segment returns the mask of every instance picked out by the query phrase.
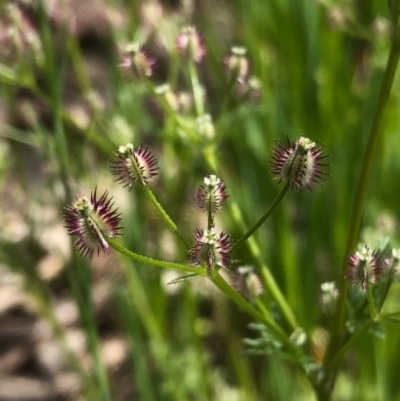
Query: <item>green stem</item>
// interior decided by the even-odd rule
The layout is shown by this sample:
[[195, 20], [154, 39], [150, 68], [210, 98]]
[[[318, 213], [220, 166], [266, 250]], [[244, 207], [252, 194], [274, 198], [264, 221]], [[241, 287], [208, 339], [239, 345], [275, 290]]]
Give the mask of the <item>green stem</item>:
[[174, 221], [173, 221], [159, 202], [152, 191], [144, 181], [142, 178], [143, 173], [142, 172], [140, 166], [136, 160], [135, 157], [131, 156], [131, 164], [135, 170], [135, 175], [139, 178], [138, 181], [142, 189], [147, 197], [153, 205], [159, 214], [166, 224], [176, 235], [186, 247], [186, 249], [190, 247], [189, 243], [184, 239], [177, 226]]
[[340, 362], [340, 361], [345, 354], [359, 339], [373, 324], [375, 322], [374, 319], [370, 319], [366, 322], [365, 322], [361, 328], [349, 338], [337, 352], [333, 359], [330, 362], [330, 366], [337, 366]]
[[164, 96], [157, 92], [156, 88], [152, 82], [148, 79], [146, 79], [145, 82], [148, 89], [158, 102], [168, 117], [180, 128], [185, 132], [193, 143], [199, 142], [199, 138], [196, 131], [194, 130], [192, 125], [186, 123], [185, 119], [179, 118], [179, 114], [173, 109]]
[[[286, 298], [281, 291], [272, 274], [270, 269], [263, 263], [260, 270], [263, 280], [263, 282], [269, 293], [275, 301], [279, 307], [288, 324], [289, 324], [292, 329], [294, 329], [299, 326], [296, 318]], [[251, 243], [255, 243], [254, 238], [250, 238]]]
[[285, 195], [291, 185], [288, 181], [270, 206], [260, 218], [247, 232], [243, 234], [241, 238], [233, 245], [231, 250], [232, 252], [242, 245], [260, 226], [267, 220], [279, 204]]
[[[266, 315], [259, 312], [222, 279], [219, 273], [215, 273], [211, 278], [214, 284], [233, 301], [256, 319], [263, 322], [271, 331], [274, 335], [293, 355], [299, 355], [299, 350], [289, 339], [285, 332], [270, 318]], [[119, 244], [114, 240], [108, 237], [107, 241], [112, 248], [121, 253], [139, 262], [164, 268], [170, 268], [182, 271], [194, 273], [202, 276], [206, 276], [205, 269], [197, 268], [175, 263], [158, 260], [137, 254], [127, 249]]]
[[300, 350], [292, 343], [287, 335], [275, 321], [270, 318], [266, 315], [261, 313], [257, 310], [240, 295], [224, 280], [218, 272], [215, 272], [211, 277], [212, 282], [224, 293], [234, 302], [240, 307], [247, 312], [257, 320], [263, 322], [268, 328], [277, 340], [278, 339], [287, 349], [287, 350], [295, 356], [299, 356]]
[[393, 281], [393, 277], [394, 271], [396, 264], [397, 263], [393, 262], [392, 266], [389, 272], [385, 286], [383, 292], [376, 308], [378, 314], [379, 313], [381, 312], [387, 296], [390, 288]]
[[65, 52], [58, 65], [56, 65], [55, 54], [55, 47], [50, 27], [50, 23], [48, 18], [46, 6], [43, 1], [39, 1], [39, 25], [45, 60], [45, 70], [49, 84], [48, 90], [50, 95], [53, 129], [55, 133], [55, 143], [57, 151], [60, 171], [61, 180], [68, 200], [71, 200], [71, 191], [68, 180], [68, 174], [69, 156], [62, 115], [63, 106], [62, 105], [62, 97], [64, 88], [66, 71], [68, 60], [68, 56]]
[[166, 269], [172, 269], [179, 270], [185, 272], [191, 273], [195, 273], [201, 276], [207, 276], [205, 269], [197, 267], [193, 267], [185, 265], [172, 262], [164, 261], [152, 258], [138, 254], [129, 250], [118, 243], [114, 239], [107, 237], [106, 239], [109, 245], [114, 249], [122, 254], [131, 258], [132, 259], [142, 263], [159, 267]]
[[399, 58], [400, 52], [400, 47], [393, 39], [382, 82], [377, 106], [366, 149], [360, 176], [357, 182], [356, 192], [351, 215], [350, 229], [342, 265], [342, 273], [340, 276], [339, 288], [341, 289], [337, 305], [336, 312], [331, 330], [330, 341], [325, 359], [325, 364], [329, 365], [331, 360], [333, 359], [340, 348], [342, 343], [345, 330], [346, 303], [348, 290], [348, 284], [343, 273], [347, 268], [347, 261], [349, 253], [355, 248], [360, 230], [364, 207], [365, 200], [370, 179], [374, 160], [375, 159], [377, 146], [382, 134], [382, 126], [385, 108], [388, 100]]
[[[267, 290], [271, 295], [277, 304], [286, 320], [292, 329], [294, 330], [298, 325], [296, 318], [291, 308], [276, 282], [270, 270], [266, 265], [262, 264], [260, 271], [263, 277], [263, 281]], [[244, 221], [240, 206], [232, 199], [230, 199], [228, 206], [230, 210], [230, 215], [241, 228], [244, 228]], [[204, 156], [209, 166], [214, 172], [219, 171], [213, 150], [213, 147], [209, 146], [204, 149]], [[257, 243], [253, 237], [249, 237], [247, 244], [252, 256], [257, 260], [261, 260], [261, 252]]]
[[370, 314], [371, 318], [375, 320], [377, 316], [377, 312], [373, 298], [372, 292], [372, 288], [371, 283], [367, 281], [366, 286], [367, 297]]
[[[219, 116], [216, 120], [220, 123], [225, 115], [226, 112], [228, 107], [231, 102], [232, 96], [236, 87], [237, 83], [237, 77], [231, 77], [229, 80], [228, 86], [226, 91], [225, 92], [226, 94], [221, 108], [219, 112]], [[218, 132], [219, 124], [216, 128]]]
[[[256, 319], [263, 322], [271, 331], [278, 340], [290, 351], [295, 355], [299, 353], [298, 349], [289, 339], [285, 332], [271, 319], [259, 312], [222, 279], [219, 273], [215, 273], [211, 278], [214, 284], [232, 300]], [[194, 273], [203, 276], [207, 275], [205, 269], [197, 268], [175, 263], [158, 260], [134, 253], [119, 244], [114, 240], [108, 237], [107, 236], [107, 241], [112, 248], [121, 253], [139, 262], [163, 268], [170, 268], [182, 271]]]
[[185, 246], [186, 248], [190, 248], [190, 245], [182, 235], [180, 231], [175, 223], [170, 217], [162, 206], [158, 201], [151, 189], [147, 186], [145, 185], [141, 187], [144, 190], [145, 194], [157, 211], [166, 224], [175, 234], [179, 239]]
[[197, 116], [200, 116], [204, 114], [203, 90], [203, 89], [199, 81], [195, 63], [194, 61], [190, 60], [188, 65], [189, 75], [191, 83], [194, 100], [196, 109]]

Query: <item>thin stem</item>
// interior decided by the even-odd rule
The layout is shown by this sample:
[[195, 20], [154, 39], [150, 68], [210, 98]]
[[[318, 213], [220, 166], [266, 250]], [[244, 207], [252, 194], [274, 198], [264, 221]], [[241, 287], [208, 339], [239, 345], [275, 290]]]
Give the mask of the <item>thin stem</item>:
[[[225, 98], [224, 98], [222, 106], [219, 112], [219, 117], [217, 118], [218, 122], [221, 122], [223, 117], [225, 114], [227, 110], [228, 106], [231, 101], [234, 90], [236, 87], [237, 81], [237, 77], [231, 77], [229, 80], [228, 86], [226, 92]], [[218, 127], [217, 125], [217, 129], [218, 131]]]
[[71, 191], [68, 180], [68, 172], [69, 156], [62, 115], [62, 98], [65, 81], [66, 70], [68, 61], [67, 53], [64, 54], [60, 61], [59, 65], [56, 66], [54, 42], [50, 28], [50, 24], [46, 6], [43, 1], [38, 2], [39, 18], [39, 26], [44, 53], [45, 65], [45, 70], [49, 81], [49, 85], [48, 89], [51, 103], [52, 121], [55, 134], [55, 143], [57, 151], [60, 171], [60, 175], [67, 199], [71, 200]]
[[210, 230], [213, 228], [214, 224], [214, 213], [213, 208], [212, 201], [208, 201], [207, 208], [207, 229]]
[[130, 156], [131, 164], [135, 170], [136, 177], [139, 177], [138, 181], [142, 189], [147, 197], [153, 205], [159, 214], [166, 224], [176, 235], [181, 241], [185, 245], [186, 249], [190, 247], [189, 243], [184, 239], [177, 226], [162, 206], [158, 201], [156, 197], [152, 191], [142, 178], [142, 172], [140, 167], [138, 163], [135, 158], [136, 157]]
[[[262, 264], [260, 269], [266, 289], [271, 295], [276, 302], [286, 320], [293, 330], [298, 326], [296, 318], [292, 310], [285, 297], [282, 293], [269, 268], [264, 264]], [[240, 227], [244, 229], [244, 221], [240, 207], [233, 199], [229, 199], [228, 206], [230, 210], [230, 215]], [[213, 149], [211, 146], [204, 148], [204, 156], [209, 166], [214, 172], [218, 172], [218, 167]], [[249, 249], [254, 259], [261, 260], [261, 252], [257, 243], [253, 237], [249, 237], [247, 243]]]
[[257, 320], [263, 322], [268, 328], [274, 336], [277, 339], [294, 355], [299, 356], [300, 350], [292, 343], [287, 335], [275, 321], [270, 318], [266, 315], [262, 314], [258, 311], [239, 294], [223, 279], [219, 273], [214, 273], [211, 277], [212, 282], [224, 293], [234, 302], [240, 307], [247, 312]]
[[179, 239], [185, 246], [186, 248], [190, 248], [190, 244], [187, 241], [183, 236], [175, 223], [167, 213], [160, 203], [158, 201], [151, 189], [147, 185], [141, 186], [147, 197], [151, 202], [159, 214], [166, 224], [175, 234]]
[[[285, 332], [270, 318], [266, 315], [259, 312], [222, 279], [218, 272], [211, 277], [212, 282], [233, 301], [246, 311], [256, 319], [263, 322], [271, 331], [274, 335], [293, 355], [299, 355], [299, 350], [289, 339]], [[117, 251], [139, 262], [148, 264], [164, 268], [170, 268], [182, 271], [195, 273], [201, 276], [207, 276], [205, 269], [195, 268], [188, 266], [175, 263], [158, 260], [137, 254], [125, 248], [112, 239], [107, 237], [108, 244]]]
[[371, 283], [367, 281], [366, 285], [367, 297], [370, 314], [372, 319], [376, 319], [377, 315], [377, 312], [373, 298], [372, 289]]
[[201, 276], [207, 276], [205, 269], [197, 267], [193, 267], [186, 265], [155, 259], [145, 256], [136, 253], [129, 250], [118, 243], [114, 239], [107, 237], [106, 239], [109, 245], [117, 251], [132, 259], [142, 263], [159, 267], [166, 269], [172, 269], [179, 270], [184, 272], [195, 273]]
[[197, 116], [200, 116], [204, 114], [203, 94], [203, 90], [198, 78], [197, 70], [196, 69], [195, 62], [192, 60], [190, 60], [188, 65], [189, 75], [191, 83], [194, 100], [196, 109]]
[[393, 281], [393, 275], [396, 263], [394, 261], [389, 272], [385, 286], [383, 292], [379, 301], [376, 308], [378, 314], [379, 313], [380, 313], [382, 309], [384, 304], [390, 288]]
[[345, 354], [356, 342], [373, 324], [375, 322], [374, 319], [369, 319], [368, 321], [364, 323], [362, 327], [349, 338], [337, 352], [335, 356], [330, 362], [331, 366], [335, 366], [340, 363], [341, 358], [345, 355]]
[[348, 255], [356, 246], [362, 220], [365, 200], [370, 179], [374, 160], [378, 143], [381, 138], [384, 113], [391, 89], [400, 54], [400, 46], [393, 39], [382, 82], [377, 106], [366, 149], [360, 176], [357, 182], [356, 192], [351, 215], [350, 229], [342, 265], [342, 272], [340, 279], [339, 288], [341, 289], [331, 331], [330, 340], [324, 364], [329, 365], [330, 361], [334, 358], [341, 346], [344, 334], [345, 328], [346, 303], [348, 290], [348, 284], [344, 277], [343, 273], [347, 268], [347, 261]]
[[261, 225], [267, 220], [279, 204], [285, 195], [288, 190], [290, 186], [290, 182], [287, 182], [273, 202], [265, 212], [255, 224], [245, 233], [242, 236], [232, 247], [232, 252], [242, 245]]
[[[294, 329], [299, 326], [296, 317], [293, 312], [286, 298], [281, 291], [270, 269], [264, 264], [262, 264], [260, 271], [266, 288], [279, 307], [288, 324], [289, 324], [292, 329]], [[255, 243], [254, 238], [250, 238], [251, 243]]]

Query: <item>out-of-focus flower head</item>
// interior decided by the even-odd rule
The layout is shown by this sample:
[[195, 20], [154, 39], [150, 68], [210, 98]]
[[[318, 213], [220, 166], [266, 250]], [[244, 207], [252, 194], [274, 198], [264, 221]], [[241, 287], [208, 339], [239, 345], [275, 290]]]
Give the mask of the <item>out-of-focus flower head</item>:
[[236, 46], [231, 48], [230, 53], [225, 57], [224, 62], [228, 76], [236, 81], [240, 83], [244, 83], [248, 77], [249, 71], [249, 61], [246, 55], [247, 51], [245, 47], [238, 47]]
[[321, 298], [322, 306], [323, 310], [327, 313], [333, 313], [335, 309], [336, 301], [339, 295], [339, 291], [337, 287], [335, 282], [325, 282], [323, 283], [322, 283], [320, 288], [322, 293]]
[[158, 86], [155, 89], [156, 94], [162, 98], [167, 104], [169, 108], [173, 111], [175, 111], [175, 112], [179, 110], [179, 102], [176, 95], [171, 89], [170, 85], [166, 83]]
[[13, 64], [19, 61], [26, 62], [27, 58], [33, 58], [40, 64], [42, 53], [42, 48], [37, 26], [28, 12], [17, 3], [11, 2], [0, 7], [0, 60], [4, 59], [4, 61], [8, 63], [12, 62]]
[[378, 250], [372, 251], [366, 244], [361, 250], [350, 254], [348, 260], [348, 265], [349, 267], [345, 275], [348, 281], [353, 285], [360, 283], [363, 291], [366, 290], [368, 282], [375, 284], [378, 283], [381, 276], [383, 259], [380, 251]]
[[151, 76], [153, 72], [153, 65], [155, 64], [155, 60], [147, 55], [142, 49], [138, 43], [129, 43], [125, 48], [123, 52], [121, 61], [120, 66], [126, 74], [131, 74], [137, 78], [142, 78]]
[[262, 283], [260, 279], [254, 271], [254, 268], [251, 266], [242, 266], [235, 270], [235, 275], [233, 281], [233, 286], [241, 295], [247, 299], [253, 299], [258, 296], [259, 296], [264, 292], [264, 288]]
[[206, 49], [201, 36], [193, 26], [185, 26], [180, 32], [177, 37], [176, 42], [176, 47], [179, 53], [184, 56], [191, 60], [195, 61], [197, 63], [201, 62], [206, 52]]
[[196, 121], [196, 125], [198, 133], [200, 134], [202, 138], [209, 140], [213, 139], [215, 136], [215, 127], [210, 114], [204, 114], [202, 115], [197, 117]]

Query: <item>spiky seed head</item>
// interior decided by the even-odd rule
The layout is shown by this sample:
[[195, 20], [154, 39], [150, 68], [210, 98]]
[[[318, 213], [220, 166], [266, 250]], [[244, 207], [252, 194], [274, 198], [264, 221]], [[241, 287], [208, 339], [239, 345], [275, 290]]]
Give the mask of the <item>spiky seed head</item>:
[[348, 265], [349, 267], [345, 275], [348, 281], [353, 285], [360, 283], [363, 291], [366, 290], [368, 282], [375, 284], [378, 283], [381, 276], [382, 268], [382, 262], [383, 260], [381, 252], [378, 250], [372, 251], [366, 244], [361, 250], [350, 254], [348, 260]]
[[157, 159], [149, 150], [142, 145], [135, 147], [130, 143], [125, 146], [121, 146], [115, 154], [118, 160], [110, 162], [110, 166], [111, 174], [117, 177], [117, 181], [130, 190], [138, 180], [142, 185], [147, 185], [153, 182], [158, 173], [159, 168], [157, 165]]
[[204, 184], [197, 187], [196, 191], [196, 195], [199, 208], [200, 208], [206, 212], [210, 212], [214, 214], [222, 208], [226, 203], [229, 196], [227, 192], [225, 184], [217, 177], [215, 175], [211, 175], [204, 178]]
[[324, 181], [324, 175], [328, 174], [321, 169], [328, 166], [321, 161], [330, 155], [322, 155], [322, 147], [317, 145], [309, 139], [304, 137], [299, 137], [294, 143], [287, 139], [287, 145], [278, 140], [272, 148], [272, 155], [270, 161], [270, 165], [272, 169], [272, 173], [279, 182], [289, 182], [291, 190], [296, 190], [300, 192], [305, 187], [311, 190]]
[[218, 234], [213, 226], [211, 229], [196, 229], [194, 234], [195, 242], [189, 252], [190, 256], [190, 260], [192, 264], [197, 265], [204, 262], [207, 267], [207, 272], [210, 276], [215, 265], [226, 269], [231, 265], [231, 260], [229, 253], [232, 245], [232, 241], [230, 235], [224, 232]]
[[101, 250], [108, 254], [110, 253], [110, 247], [106, 239], [107, 237], [114, 238], [121, 235], [120, 230], [123, 228], [120, 226], [121, 216], [117, 211], [117, 209], [113, 209], [114, 204], [112, 201], [113, 198], [108, 196], [110, 192], [106, 191], [98, 200], [97, 198], [97, 189], [91, 194], [90, 198], [77, 196], [77, 200], [74, 204], [66, 206], [64, 213], [65, 227], [69, 235], [78, 236], [73, 245], [82, 256], [92, 256], [96, 249], [98, 254]]

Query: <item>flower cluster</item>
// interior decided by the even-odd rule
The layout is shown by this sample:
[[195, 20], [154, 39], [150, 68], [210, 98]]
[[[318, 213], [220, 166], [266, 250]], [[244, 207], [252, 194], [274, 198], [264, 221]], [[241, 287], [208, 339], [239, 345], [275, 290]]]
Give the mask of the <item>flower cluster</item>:
[[108, 198], [108, 190], [98, 199], [96, 190], [90, 195], [90, 200], [86, 197], [81, 197], [77, 195], [77, 201], [72, 205], [67, 206], [64, 211], [65, 227], [69, 235], [74, 235], [78, 237], [73, 246], [77, 248], [79, 253], [83, 256], [92, 256], [96, 249], [99, 255], [101, 249], [107, 254], [111, 251], [106, 239], [108, 237], [113, 238], [119, 236], [122, 228], [120, 225], [121, 219], [121, 215], [113, 208], [112, 197]]
[[122, 146], [118, 149], [118, 153], [114, 154], [117, 156], [117, 161], [111, 162], [111, 173], [117, 177], [117, 182], [121, 183], [130, 190], [138, 180], [144, 186], [152, 183], [154, 178], [158, 173], [157, 159], [155, 157], [149, 150], [141, 145], [135, 148], [132, 144], [127, 144], [126, 146]]
[[233, 46], [230, 50], [229, 54], [224, 58], [224, 64], [227, 76], [231, 81], [235, 83], [236, 94], [242, 98], [246, 98], [253, 102], [259, 100], [261, 93], [261, 88], [262, 86], [260, 80], [254, 76], [250, 76], [250, 64], [249, 59], [247, 56], [247, 49], [239, 46]]
[[329, 166], [320, 162], [330, 155], [322, 155], [322, 146], [316, 146], [316, 143], [305, 137], [301, 137], [294, 142], [290, 142], [287, 138], [287, 146], [278, 140], [272, 148], [272, 154], [270, 162], [272, 173], [279, 182], [288, 182], [291, 190], [296, 190], [300, 192], [305, 187], [311, 190], [324, 181], [323, 176], [327, 174], [322, 168]]
[[[78, 252], [83, 256], [92, 256], [96, 249], [99, 255], [101, 249], [108, 254], [111, 250], [106, 238], [113, 238], [120, 235], [121, 225], [120, 227], [121, 215], [113, 208], [112, 198], [108, 198], [108, 190], [98, 200], [96, 189], [91, 195], [90, 199], [77, 196], [77, 201], [72, 205], [67, 206], [64, 211], [65, 227], [69, 235], [75, 235], [78, 237], [73, 246], [78, 248]], [[158, 173], [157, 161], [154, 155], [146, 148], [142, 146], [134, 147], [131, 143], [125, 146], [121, 146], [116, 154], [118, 160], [111, 162], [111, 173], [117, 177], [117, 181], [130, 190], [135, 183], [140, 182], [142, 186], [147, 186]]]
[[377, 284], [382, 273], [383, 261], [381, 252], [377, 250], [373, 251], [366, 246], [364, 246], [361, 250], [349, 255], [348, 262], [349, 268], [345, 275], [348, 281], [353, 284], [361, 283], [362, 290], [365, 291], [367, 287], [368, 282], [375, 284]]
[[208, 227], [206, 230], [196, 229], [194, 234], [195, 242], [190, 251], [190, 261], [195, 265], [205, 262], [207, 267], [208, 274], [211, 275], [213, 266], [216, 265], [220, 267], [229, 268], [231, 261], [229, 254], [232, 245], [232, 241], [230, 235], [224, 232], [217, 234], [214, 225], [214, 221], [215, 213], [219, 211], [226, 204], [228, 197], [225, 184], [219, 178], [213, 175], [204, 178], [204, 183], [197, 187], [196, 194], [198, 207], [208, 214]]

